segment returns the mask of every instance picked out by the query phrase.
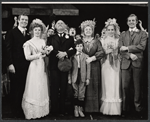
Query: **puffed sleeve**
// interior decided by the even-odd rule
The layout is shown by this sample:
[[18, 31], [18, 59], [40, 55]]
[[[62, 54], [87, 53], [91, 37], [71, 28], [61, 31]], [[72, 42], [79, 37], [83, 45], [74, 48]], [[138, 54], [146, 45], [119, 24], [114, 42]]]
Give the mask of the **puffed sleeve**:
[[103, 50], [102, 45], [100, 41], [96, 41], [97, 49], [96, 53], [95, 54], [96, 60], [98, 60], [102, 59], [105, 55], [104, 48]]
[[32, 55], [31, 48], [31, 46], [27, 43], [26, 42], [23, 46], [25, 56], [26, 60], [30, 61], [34, 60], [39, 59], [41, 54], [40, 53]]

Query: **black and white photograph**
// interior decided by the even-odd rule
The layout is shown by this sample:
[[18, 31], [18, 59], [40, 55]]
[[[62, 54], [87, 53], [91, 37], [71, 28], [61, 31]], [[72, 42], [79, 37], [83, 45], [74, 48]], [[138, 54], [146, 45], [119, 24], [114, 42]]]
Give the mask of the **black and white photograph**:
[[148, 31], [148, 2], [75, 2], [23, 2], [1, 2], [2, 11], [1, 16], [1, 52], [1, 108], [1, 119], [4, 120], [148, 120], [148, 40], [149, 36]]

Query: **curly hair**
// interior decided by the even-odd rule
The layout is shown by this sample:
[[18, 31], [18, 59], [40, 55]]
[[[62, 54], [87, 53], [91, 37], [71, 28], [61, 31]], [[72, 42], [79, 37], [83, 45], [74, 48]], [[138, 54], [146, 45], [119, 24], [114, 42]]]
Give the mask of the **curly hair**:
[[34, 36], [33, 33], [33, 29], [37, 27], [40, 27], [41, 29], [41, 36], [45, 33], [46, 27], [44, 23], [39, 19], [34, 19], [30, 25], [29, 30], [30, 33], [32, 38]]
[[114, 17], [113, 19], [109, 18], [105, 23], [105, 26], [102, 31], [102, 36], [105, 38], [107, 35], [107, 29], [109, 26], [113, 26], [115, 31], [115, 35], [114, 33], [115, 38], [119, 38], [120, 34], [120, 28], [118, 24], [117, 25], [116, 20]]
[[82, 22], [79, 27], [81, 28], [81, 35], [84, 37], [85, 36], [84, 31], [85, 28], [89, 26], [92, 30], [92, 35], [90, 36], [94, 37], [94, 31], [96, 23], [94, 18], [93, 20], [87, 20]]
[[105, 27], [107, 32], [107, 28], [110, 26], [113, 26], [115, 31], [114, 36], [116, 37], [114, 38], [119, 38], [120, 34], [120, 27], [118, 25], [114, 24], [110, 24]]

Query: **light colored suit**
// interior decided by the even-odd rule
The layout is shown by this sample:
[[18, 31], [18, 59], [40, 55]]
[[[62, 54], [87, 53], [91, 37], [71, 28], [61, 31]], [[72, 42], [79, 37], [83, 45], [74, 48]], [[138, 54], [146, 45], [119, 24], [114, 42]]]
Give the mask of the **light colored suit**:
[[[129, 30], [127, 31], [122, 33], [119, 40], [119, 47], [123, 46], [127, 46], [129, 49], [129, 51], [124, 53], [121, 53], [122, 61], [121, 65], [121, 69], [125, 69], [129, 68], [130, 64], [132, 63], [133, 66], [136, 67], [140, 68], [142, 64], [143, 56], [143, 52], [145, 49], [147, 41], [147, 36], [145, 32], [140, 30], [139, 30], [136, 32], [133, 33], [135, 34], [131, 37]], [[137, 60], [133, 61], [130, 59], [130, 53], [131, 53], [135, 54], [138, 58]]]
[[[141, 78], [142, 72], [143, 56], [143, 52], [145, 49], [147, 41], [147, 35], [144, 31], [138, 30], [131, 36], [129, 30], [127, 31], [122, 33], [119, 40], [119, 47], [124, 46], [128, 47], [128, 51], [124, 52], [120, 52], [121, 58], [121, 73], [122, 89], [123, 97], [122, 95], [123, 101], [123, 111], [128, 111], [129, 109], [129, 103], [130, 87], [130, 83], [132, 80], [133, 78], [134, 92], [134, 102], [136, 111], [140, 111], [142, 110], [141, 101]], [[130, 57], [130, 55], [131, 53], [137, 56], [138, 58], [138, 59], [133, 61]]]

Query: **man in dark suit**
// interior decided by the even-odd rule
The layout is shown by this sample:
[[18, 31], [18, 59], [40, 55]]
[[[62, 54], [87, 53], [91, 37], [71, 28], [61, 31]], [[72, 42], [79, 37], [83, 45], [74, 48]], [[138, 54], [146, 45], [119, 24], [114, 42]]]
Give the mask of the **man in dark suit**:
[[[61, 60], [62, 60], [67, 57], [69, 58], [76, 53], [75, 46], [74, 47], [74, 42], [73, 38], [69, 36], [64, 33], [67, 26], [66, 25], [62, 20], [58, 20], [56, 23], [55, 27], [57, 32], [55, 35], [51, 35], [48, 39], [47, 43], [48, 45], [52, 45], [54, 49], [53, 50], [50, 54], [49, 56], [49, 60], [50, 78], [51, 76], [50, 83], [50, 91], [51, 109], [51, 113], [54, 114], [60, 114], [63, 116], [65, 113], [65, 104], [66, 92], [68, 80], [68, 72], [63, 72], [58, 69], [58, 61]], [[60, 95], [60, 99], [59, 97]]]
[[30, 62], [26, 61], [23, 50], [23, 45], [28, 39], [29, 41], [30, 36], [26, 34], [26, 29], [28, 22], [28, 16], [26, 15], [20, 15], [18, 18], [18, 27], [13, 28], [15, 29], [10, 30], [7, 36], [6, 37], [5, 43], [6, 47], [6, 53], [8, 69], [10, 73], [11, 87], [11, 92], [10, 90], [11, 96], [11, 101], [12, 113], [13, 115], [18, 117], [22, 117], [23, 113], [21, 106], [22, 98], [25, 86], [26, 77], [29, 64], [29, 63]]
[[133, 80], [134, 92], [134, 101], [135, 109], [137, 113], [137, 115], [141, 116], [142, 107], [141, 104], [141, 77], [142, 73], [143, 57], [143, 52], [145, 49], [147, 41], [147, 36], [145, 32], [138, 29], [137, 28], [136, 26], [138, 22], [137, 16], [133, 14], [132, 14], [128, 17], [127, 21], [128, 27], [129, 25], [129, 30], [126, 31], [121, 34], [119, 41], [120, 53], [122, 58], [121, 63], [121, 75], [122, 87], [123, 97], [122, 95], [123, 101], [123, 110], [122, 115], [125, 116], [129, 110], [129, 94], [130, 96], [129, 90], [131, 81]]

